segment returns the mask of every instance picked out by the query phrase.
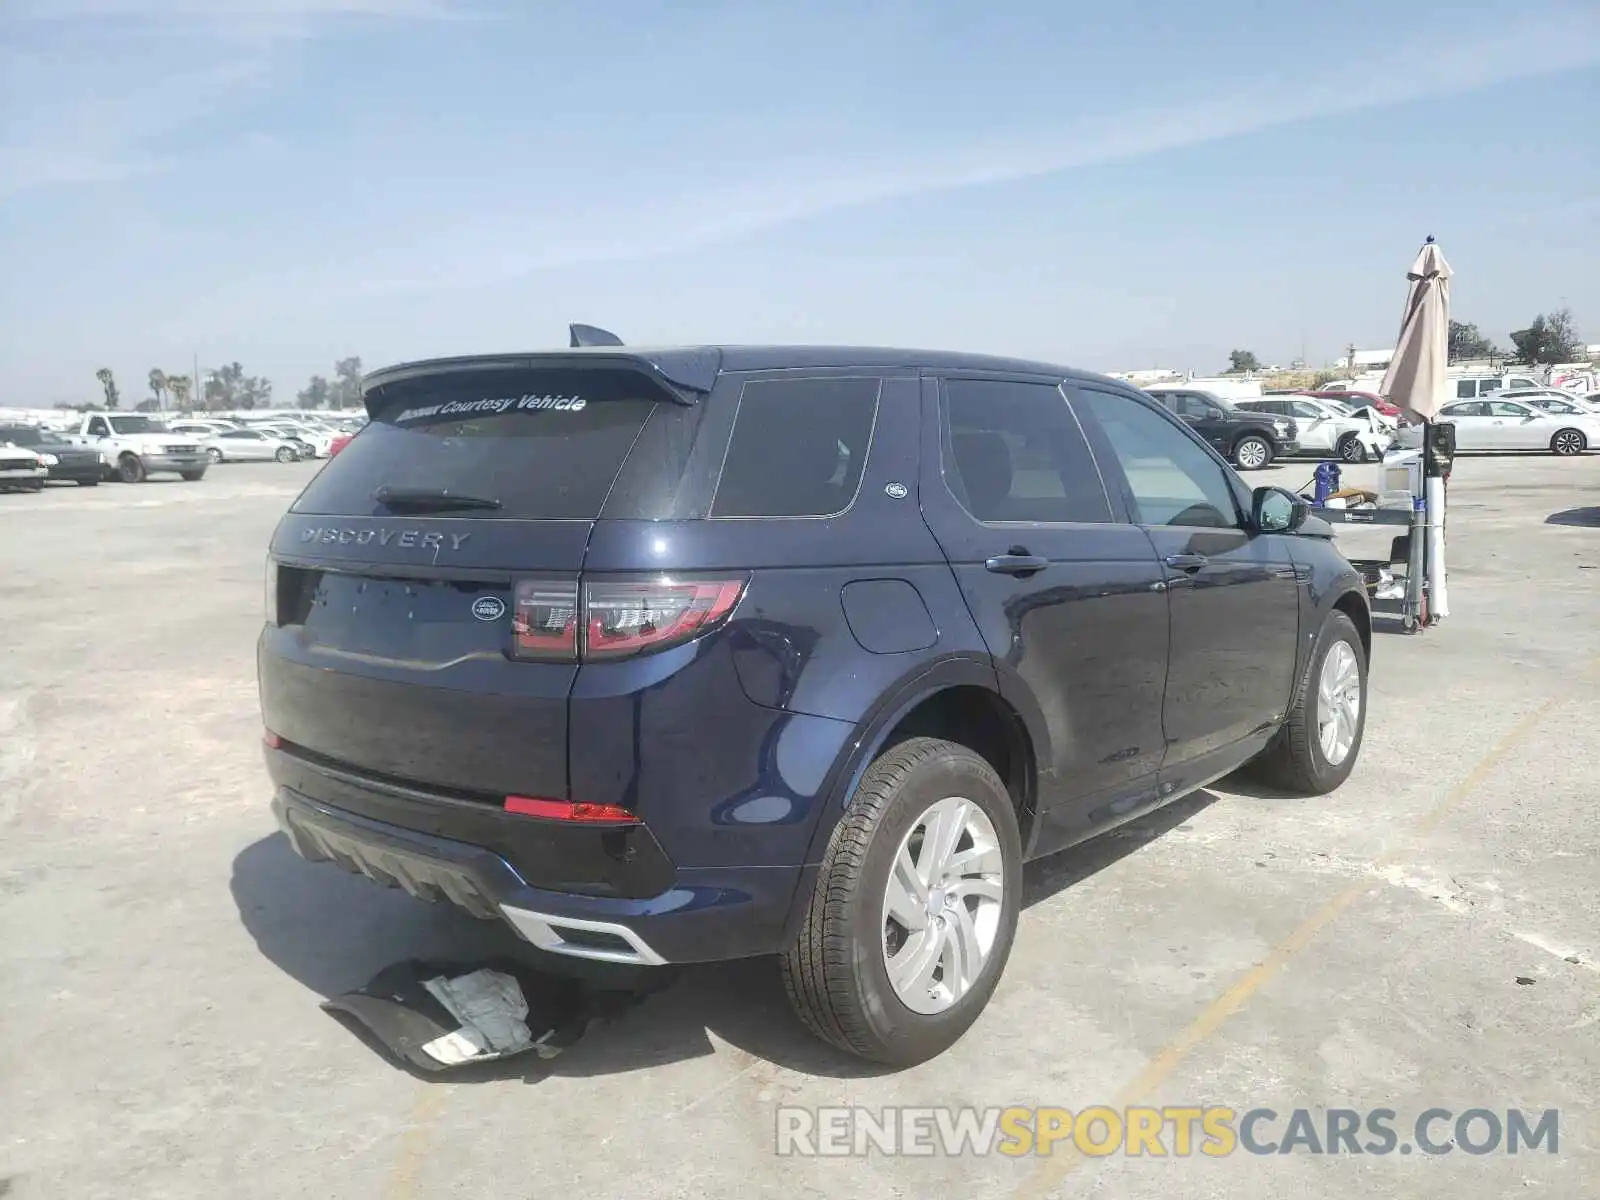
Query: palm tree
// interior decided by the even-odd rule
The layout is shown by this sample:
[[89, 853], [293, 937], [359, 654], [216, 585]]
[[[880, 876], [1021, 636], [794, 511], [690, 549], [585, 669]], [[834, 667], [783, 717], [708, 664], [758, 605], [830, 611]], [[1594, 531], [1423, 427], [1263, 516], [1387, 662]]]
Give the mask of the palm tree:
[[167, 378], [164, 372], [159, 368], [151, 368], [148, 375], [148, 381], [153, 397], [157, 402], [157, 408], [161, 406], [162, 399], [167, 387]]
[[103, 389], [105, 398], [105, 408], [110, 409], [117, 409], [119, 402], [119, 395], [111, 369], [103, 367], [94, 372]]
[[168, 375], [165, 380], [167, 389], [175, 408], [182, 410], [187, 407], [192, 381], [187, 375]]

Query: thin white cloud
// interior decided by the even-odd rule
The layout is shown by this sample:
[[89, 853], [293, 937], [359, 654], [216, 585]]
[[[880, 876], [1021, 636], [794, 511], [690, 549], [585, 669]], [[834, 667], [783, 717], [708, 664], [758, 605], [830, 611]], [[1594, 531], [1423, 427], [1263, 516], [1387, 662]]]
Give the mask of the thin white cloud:
[[[337, 20], [439, 20], [465, 15], [453, 0], [10, 0], [0, 12], [0, 32], [18, 34], [0, 52], [0, 106], [7, 114], [0, 140], [0, 197], [52, 185], [108, 182], [164, 171], [174, 166], [160, 147], [165, 139], [226, 104], [244, 90], [269, 85], [275, 58], [285, 44], [302, 41]], [[152, 72], [150, 62], [179, 65]]]
[[[1297, 123], [1436, 98], [1600, 64], [1600, 12], [1578, 13], [1476, 38], [1407, 47], [1344, 62], [1340, 68], [1217, 85], [1214, 99], [1173, 107], [1131, 110], [1112, 118], [995, 131], [978, 141], [869, 167], [838, 160], [794, 162], [766, 174], [674, 197], [652, 194], [648, 209], [607, 209], [588, 204], [580, 211], [535, 213], [530, 220], [493, 222], [478, 213], [466, 232], [445, 229], [436, 245], [416, 245], [408, 258], [431, 265], [410, 278], [348, 270], [343, 277], [365, 279], [358, 292], [369, 295], [491, 283], [545, 269], [591, 262], [625, 261], [682, 251], [846, 209], [968, 187], [1016, 182], [1091, 165], [1142, 157]], [[1428, 132], [1425, 125], [1414, 130], [1419, 154], [1426, 155]], [[881, 164], [884, 153], [866, 152], [859, 161]]]

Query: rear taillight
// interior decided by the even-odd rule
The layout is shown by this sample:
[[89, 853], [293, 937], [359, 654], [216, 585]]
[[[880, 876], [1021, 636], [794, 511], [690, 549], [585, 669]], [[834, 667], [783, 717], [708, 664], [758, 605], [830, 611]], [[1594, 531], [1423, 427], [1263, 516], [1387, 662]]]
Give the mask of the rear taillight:
[[724, 620], [737, 604], [743, 587], [743, 580], [686, 580], [663, 578], [646, 581], [611, 581], [585, 584], [584, 592], [582, 656], [587, 659], [613, 658], [666, 648], [699, 636]]
[[612, 659], [666, 649], [706, 633], [726, 619], [738, 603], [745, 584], [744, 578], [690, 579], [663, 576], [651, 579], [615, 579], [584, 584], [581, 593], [574, 582], [551, 579], [523, 579], [514, 588], [512, 657], [527, 661], [566, 661]]
[[549, 820], [593, 824], [639, 824], [639, 818], [631, 811], [616, 805], [580, 802], [570, 802], [516, 795], [505, 797], [503, 807], [505, 812]]
[[532, 661], [573, 661], [577, 656], [578, 630], [578, 590], [575, 582], [557, 580], [523, 579], [515, 585], [512, 624], [514, 658]]

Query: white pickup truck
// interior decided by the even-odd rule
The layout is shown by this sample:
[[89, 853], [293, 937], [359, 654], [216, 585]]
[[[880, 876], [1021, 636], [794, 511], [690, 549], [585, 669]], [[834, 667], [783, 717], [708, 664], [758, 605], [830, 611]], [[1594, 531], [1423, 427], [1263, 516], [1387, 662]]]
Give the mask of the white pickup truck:
[[86, 413], [77, 430], [64, 436], [74, 444], [99, 450], [107, 467], [108, 477], [131, 483], [141, 482], [153, 473], [177, 473], [186, 481], [198, 481], [203, 477], [211, 461], [203, 446], [193, 438], [172, 432], [159, 417], [139, 413]]

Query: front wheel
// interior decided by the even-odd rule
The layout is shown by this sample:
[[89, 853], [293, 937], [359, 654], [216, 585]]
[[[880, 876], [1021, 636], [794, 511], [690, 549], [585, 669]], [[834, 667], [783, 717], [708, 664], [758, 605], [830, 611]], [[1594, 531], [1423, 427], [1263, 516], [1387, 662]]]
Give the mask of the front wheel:
[[1296, 700], [1282, 727], [1253, 763], [1255, 774], [1272, 786], [1300, 795], [1323, 795], [1336, 789], [1348, 778], [1358, 758], [1364, 733], [1367, 652], [1352, 620], [1342, 612], [1334, 611], [1326, 618]]
[[77, 480], [78, 486], [85, 487], [91, 487], [98, 486], [100, 480], [96, 478], [81, 478]]
[[1273, 457], [1272, 446], [1262, 437], [1251, 435], [1240, 439], [1235, 445], [1233, 452], [1233, 462], [1240, 470], [1250, 470], [1261, 469], [1269, 465]]
[[1344, 436], [1338, 444], [1337, 450], [1341, 461], [1348, 463], [1364, 463], [1367, 459], [1367, 451], [1359, 436], [1353, 432]]
[[290, 463], [296, 461], [298, 457], [292, 448], [285, 446], [278, 449], [275, 456], [277, 461], [281, 463]]
[[215, 446], [207, 448], [207, 453], [210, 460], [213, 465], [223, 462], [223, 452]]
[[206, 469], [202, 468], [197, 470], [189, 470], [180, 472], [181, 477], [184, 481], [193, 482], [197, 482], [203, 479], [206, 473]]
[[987, 1005], [1010, 952], [1021, 903], [1021, 844], [1015, 809], [1006, 788], [988, 762], [962, 745], [932, 738], [912, 738], [893, 747], [871, 764], [830, 841], [799, 937], [782, 958], [782, 975], [793, 1008], [812, 1033], [851, 1054], [894, 1066], [911, 1066], [937, 1055], [960, 1039]]
[[1550, 445], [1551, 452], [1559, 456], [1570, 456], [1582, 454], [1587, 448], [1587, 439], [1582, 431], [1570, 428], [1563, 428], [1553, 435]]
[[125, 454], [118, 460], [117, 474], [119, 479], [125, 483], [139, 483], [145, 479], [146, 473], [141, 460], [134, 454]]

